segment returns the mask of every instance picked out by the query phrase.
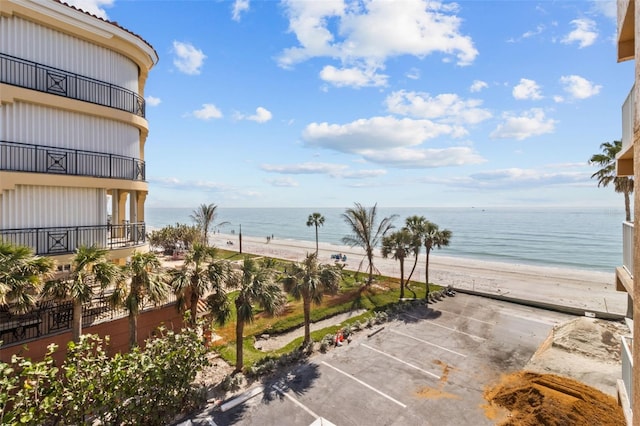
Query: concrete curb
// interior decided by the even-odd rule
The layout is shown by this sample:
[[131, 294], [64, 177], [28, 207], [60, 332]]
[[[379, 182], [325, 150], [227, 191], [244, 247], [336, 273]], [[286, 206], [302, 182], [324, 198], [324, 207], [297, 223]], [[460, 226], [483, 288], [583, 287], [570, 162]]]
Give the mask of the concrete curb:
[[243, 403], [257, 395], [262, 393], [264, 391], [264, 387], [261, 385], [256, 387], [255, 387], [248, 390], [228, 401], [221, 404], [219, 409], [223, 412], [227, 411], [233, 408], [242, 403]]
[[582, 308], [572, 307], [545, 302], [518, 298], [493, 293], [489, 293], [457, 288], [453, 287], [456, 292], [466, 294], [484, 297], [518, 304], [528, 306], [579, 316], [586, 316], [609, 320], [621, 320], [625, 318], [625, 314], [618, 314], [609, 312], [593, 311]]

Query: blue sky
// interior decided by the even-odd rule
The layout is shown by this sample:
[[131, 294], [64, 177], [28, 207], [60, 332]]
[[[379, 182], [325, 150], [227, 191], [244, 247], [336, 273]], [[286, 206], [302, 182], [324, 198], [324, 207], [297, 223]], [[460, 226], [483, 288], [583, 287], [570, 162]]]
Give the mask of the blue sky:
[[587, 163], [603, 142], [621, 139], [621, 107], [633, 83], [633, 62], [616, 63], [616, 1], [476, 1], [446, 2], [419, 0], [298, 0], [174, 1], [74, 0], [75, 5], [121, 25], [148, 41], [161, 57], [148, 79], [145, 93], [150, 130], [146, 150], [149, 207], [194, 207], [201, 203], [214, 203], [222, 207], [347, 207], [356, 202], [387, 207], [482, 206], [623, 206], [622, 197], [610, 188], [599, 188], [590, 176], [596, 169]]

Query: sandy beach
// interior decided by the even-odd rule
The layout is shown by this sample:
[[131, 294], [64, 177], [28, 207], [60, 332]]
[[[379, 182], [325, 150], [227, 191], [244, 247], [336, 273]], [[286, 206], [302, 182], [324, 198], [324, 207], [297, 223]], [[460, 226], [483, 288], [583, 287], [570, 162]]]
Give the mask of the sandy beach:
[[[438, 250], [434, 250], [430, 257], [430, 282], [445, 286], [450, 285], [462, 289], [577, 308], [589, 311], [624, 314], [627, 308], [626, 293], [615, 291], [615, 274], [592, 271], [484, 261], [465, 258], [442, 256]], [[267, 242], [266, 238], [242, 236], [242, 252], [294, 261], [302, 261], [307, 253], [315, 252], [315, 242], [274, 238]], [[364, 252], [361, 248], [319, 243], [319, 258], [321, 262], [334, 262], [330, 255], [339, 253], [347, 257], [346, 270], [357, 270], [364, 257]], [[239, 236], [231, 234], [216, 234], [211, 237], [211, 243], [217, 247], [239, 252]], [[399, 263], [391, 259], [383, 259], [377, 251], [374, 264], [384, 276], [399, 276]], [[424, 259], [424, 252], [420, 257], [412, 280], [423, 281], [425, 276]], [[412, 259], [408, 259], [404, 268], [409, 269], [412, 265]], [[366, 259], [361, 268], [366, 268]]]

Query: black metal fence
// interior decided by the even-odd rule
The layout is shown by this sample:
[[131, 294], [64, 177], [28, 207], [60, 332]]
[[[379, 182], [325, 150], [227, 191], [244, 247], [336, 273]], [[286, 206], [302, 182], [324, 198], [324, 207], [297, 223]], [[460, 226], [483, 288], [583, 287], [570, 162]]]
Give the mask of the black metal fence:
[[0, 141], [0, 170], [83, 176], [145, 181], [145, 162], [135, 158], [89, 151], [53, 147], [5, 141]]
[[101, 248], [112, 249], [131, 247], [142, 245], [146, 242], [145, 223], [129, 223], [121, 225], [107, 225], [64, 227], [34, 228], [20, 229], [8, 229], [0, 230], [0, 240], [17, 245], [31, 247], [37, 255], [56, 255], [72, 253], [80, 246], [96, 246]]
[[[32, 311], [23, 315], [13, 315], [8, 312], [5, 305], [0, 312], [0, 339], [3, 347], [21, 344], [27, 341], [71, 330], [73, 318], [73, 306], [71, 301], [63, 302], [46, 301], [41, 303]], [[105, 296], [101, 295], [93, 299], [91, 303], [84, 304], [82, 314], [82, 325], [83, 329], [92, 325], [125, 317], [129, 314], [122, 307], [114, 307]], [[172, 294], [161, 306], [169, 305], [176, 302], [176, 297]], [[144, 311], [157, 308], [151, 304], [147, 304], [140, 311]]]
[[0, 53], [0, 82], [12, 85], [40, 91], [101, 105], [129, 112], [145, 118], [145, 99], [132, 91], [119, 86], [82, 76], [56, 68], [44, 65], [2, 53]]

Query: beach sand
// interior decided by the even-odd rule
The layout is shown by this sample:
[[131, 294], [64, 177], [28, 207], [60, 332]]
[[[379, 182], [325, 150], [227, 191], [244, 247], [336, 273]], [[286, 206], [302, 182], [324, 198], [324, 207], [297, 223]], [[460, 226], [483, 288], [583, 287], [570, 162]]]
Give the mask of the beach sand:
[[[625, 293], [616, 291], [614, 270], [610, 273], [553, 267], [549, 267], [486, 261], [457, 257], [442, 256], [437, 249], [430, 254], [429, 282], [444, 286], [451, 285], [456, 288], [466, 290], [570, 307], [590, 311], [625, 315], [627, 308], [627, 298]], [[315, 252], [315, 242], [273, 238], [268, 243], [266, 238], [242, 236], [242, 252], [294, 261], [302, 261], [308, 253]], [[346, 270], [356, 270], [360, 267], [364, 271], [367, 265], [363, 250], [361, 248], [319, 243], [319, 260], [324, 263], [334, 262], [330, 255], [339, 253], [347, 257]], [[231, 234], [216, 234], [211, 237], [211, 244], [222, 249], [240, 251], [239, 236]], [[377, 251], [374, 260], [374, 266], [378, 268], [383, 275], [399, 277], [399, 263], [391, 259], [383, 259]], [[419, 258], [412, 280], [417, 281], [425, 281], [425, 257], [423, 253]], [[407, 271], [412, 267], [413, 259], [407, 259], [404, 266]]]

